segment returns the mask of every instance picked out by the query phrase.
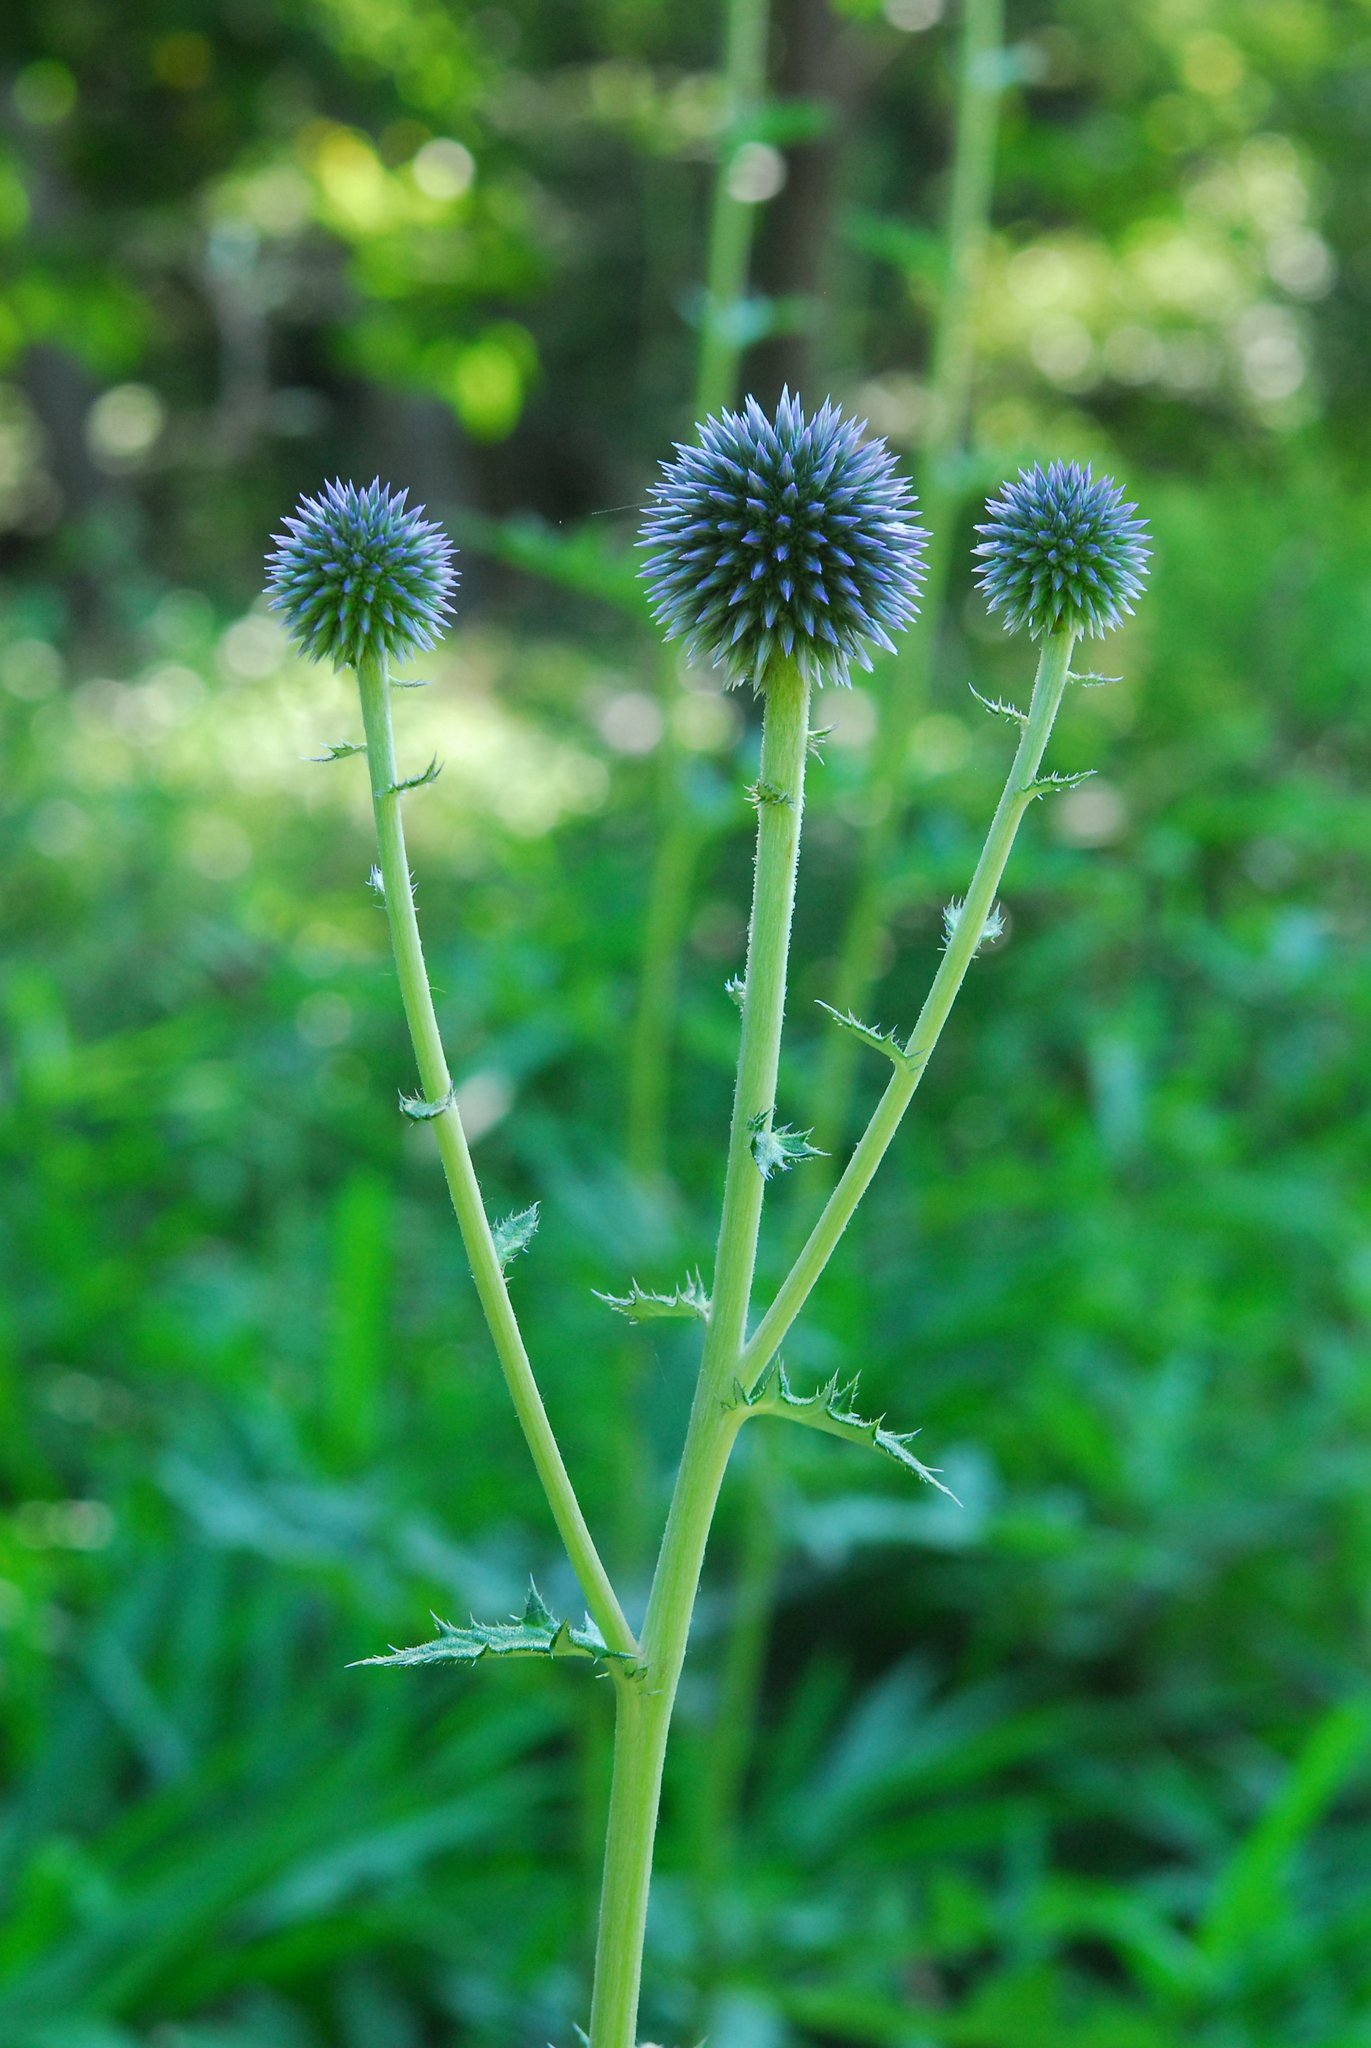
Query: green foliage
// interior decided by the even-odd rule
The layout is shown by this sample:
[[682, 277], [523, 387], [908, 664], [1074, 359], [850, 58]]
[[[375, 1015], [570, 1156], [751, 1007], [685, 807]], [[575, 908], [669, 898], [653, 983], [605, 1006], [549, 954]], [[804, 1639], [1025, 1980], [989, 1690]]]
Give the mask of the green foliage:
[[634, 1323], [666, 1319], [706, 1319], [709, 1311], [709, 1299], [699, 1272], [690, 1275], [670, 1293], [645, 1290], [634, 1280], [627, 1295], [621, 1297], [597, 1292], [597, 1298]]
[[841, 1012], [821, 999], [817, 999], [819, 1008], [823, 1009], [839, 1028], [849, 1033], [866, 1046], [881, 1053], [898, 1067], [913, 1072], [921, 1063], [921, 1058], [908, 1054], [897, 1030], [892, 1029], [884, 1030], [863, 1023], [849, 1012]]
[[391, 787], [391, 794], [414, 790], [436, 782], [442, 772], [442, 765], [435, 755], [424, 770], [411, 777], [399, 780]]
[[311, 758], [317, 763], [328, 763], [367, 752], [363, 743], [338, 742], [329, 744], [325, 753]]
[[427, 1100], [421, 1095], [399, 1094], [399, 1104], [402, 1115], [411, 1121], [418, 1122], [432, 1121], [446, 1113], [453, 1105], [456, 1092], [450, 1091], [443, 1098], [433, 1101]]
[[[645, 1203], [618, 1165], [625, 1004], [643, 924], [647, 797], [654, 668], [625, 544], [659, 450], [685, 431], [717, 22], [698, 9], [407, 6], [122, 11], [114, 58], [93, 10], [6, 10], [0, 650], [0, 1474], [0, 1747], [4, 1754], [0, 2040], [9, 2048], [410, 2048], [429, 2039], [566, 2041], [585, 2012], [585, 1920], [605, 1778], [609, 1691], [525, 1672], [454, 1689], [348, 1671], [405, 1613], [506, 1612], [531, 1566], [561, 1612], [571, 1601], [515, 1429], [492, 1427], [493, 1375], [423, 1134], [386, 1110], [406, 1072], [380, 913], [355, 846], [364, 778], [300, 768], [353, 710], [287, 665], [253, 603], [269, 526], [297, 489], [394, 458], [470, 552], [456, 647], [397, 713], [413, 760], [448, 764], [413, 816], [439, 1009], [484, 1112], [477, 1161], [497, 1212], [545, 1192], [528, 1337], [591, 1522], [638, 1571], [680, 1427], [693, 1325], [632, 1336], [591, 1299], [605, 1273], [706, 1273], [737, 1020], [719, 985], [738, 956], [753, 821], [725, 799], [757, 772], [741, 707], [690, 689], [674, 696], [698, 850], [672, 1090], [672, 1181]], [[1106, 688], [1069, 693], [1060, 755], [1101, 773], [1030, 816], [1008, 890], [1009, 940], [977, 966], [900, 1141], [786, 1351], [801, 1387], [861, 1363], [871, 1410], [918, 1414], [962, 1506], [799, 1429], [742, 1433], [774, 1470], [766, 1530], [785, 1558], [732, 1857], [711, 1864], [696, 1839], [716, 1764], [722, 1628], [704, 1627], [682, 1691], [644, 2039], [973, 2048], [1364, 2048], [1371, 2000], [1371, 1781], [1361, 1732], [1368, 1521], [1367, 880], [1371, 817], [1365, 288], [1367, 49], [1347, 6], [1147, 11], [1069, 1], [1017, 15], [966, 485], [983, 491], [1023, 456], [1099, 459], [1145, 498], [1158, 540], [1156, 585]], [[748, 360], [758, 387], [816, 361], [916, 458], [956, 19], [909, 34], [875, 5], [844, 8], [843, 44], [814, 84], [842, 147], [793, 149], [764, 236], [768, 265], [816, 250], [833, 268], [822, 292], [775, 277], [804, 317]], [[952, 593], [910, 748], [910, 813], [884, 877], [900, 907], [877, 1016], [915, 1017], [1002, 773], [1002, 749], [963, 688], [1012, 699], [1024, 674], [970, 597], [965, 532], [952, 532]], [[871, 699], [856, 694], [811, 779], [786, 1059], [802, 1119], [869, 794]], [[707, 1569], [705, 1624], [745, 1607], [743, 1486], [730, 1483]], [[763, 1293], [814, 1216], [820, 1168], [793, 1178], [764, 1240]], [[477, 175], [448, 200], [423, 192], [416, 159], [444, 140], [471, 152]], [[502, 535], [480, 565], [464, 506]]]
[[521, 1210], [511, 1213], [493, 1225], [492, 1230], [497, 1258], [503, 1270], [531, 1244], [540, 1221], [540, 1204], [536, 1202]]
[[760, 1112], [750, 1123], [752, 1154], [765, 1180], [778, 1172], [785, 1172], [806, 1159], [826, 1156], [809, 1142], [810, 1132], [801, 1132], [789, 1126], [774, 1124], [772, 1112]]
[[857, 1375], [843, 1383], [836, 1375], [811, 1395], [796, 1395], [781, 1364], [774, 1360], [753, 1388], [747, 1389], [735, 1382], [735, 1401], [751, 1415], [767, 1415], [783, 1417], [880, 1451], [950, 1497], [955, 1498], [934, 1471], [915, 1458], [908, 1447], [919, 1431], [897, 1434], [883, 1428], [883, 1417], [873, 1421], [862, 1418], [851, 1408], [860, 1384]]
[[552, 1615], [531, 1580], [522, 1613], [503, 1623], [472, 1623], [461, 1628], [434, 1616], [439, 1632], [438, 1638], [404, 1650], [393, 1648], [386, 1654], [358, 1660], [362, 1665], [413, 1666], [446, 1663], [473, 1664], [487, 1657], [577, 1658], [617, 1664], [631, 1672], [633, 1663], [622, 1653], [610, 1651], [590, 1619], [579, 1628]]

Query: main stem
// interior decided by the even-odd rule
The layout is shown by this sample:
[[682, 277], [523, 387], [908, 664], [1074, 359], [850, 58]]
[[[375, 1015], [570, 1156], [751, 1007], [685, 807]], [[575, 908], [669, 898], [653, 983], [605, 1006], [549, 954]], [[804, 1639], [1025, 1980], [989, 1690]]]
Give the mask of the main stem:
[[390, 684], [384, 659], [362, 661], [357, 670], [366, 740], [378, 846], [378, 861], [402, 1000], [426, 1102], [443, 1105], [431, 1121], [474, 1282], [516, 1412], [555, 1521], [578, 1578], [591, 1615], [609, 1647], [637, 1655], [637, 1645], [587, 1527], [538, 1390], [508, 1292], [453, 1092], [424, 960], [405, 843], [389, 698]]
[[741, 1413], [728, 1402], [743, 1357], [765, 1184], [752, 1147], [758, 1119], [768, 1127], [774, 1112], [803, 804], [809, 711], [809, 686], [793, 662], [774, 666], [765, 689], [755, 882], [744, 987], [741, 1041], [713, 1290], [700, 1374], [643, 1630], [644, 1684], [621, 1687], [590, 2034], [591, 2048], [634, 2048], [652, 1856], [667, 1739], [710, 1527]]
[[1038, 792], [1034, 782], [1066, 687], [1074, 633], [1050, 635], [1043, 643], [1029, 709], [1013, 762], [958, 921], [905, 1050], [907, 1058], [898, 1067], [811, 1234], [743, 1353], [743, 1383], [750, 1391], [775, 1354], [819, 1278], [876, 1171], [914, 1095], [978, 946], [985, 921], [991, 910], [1022, 818]]

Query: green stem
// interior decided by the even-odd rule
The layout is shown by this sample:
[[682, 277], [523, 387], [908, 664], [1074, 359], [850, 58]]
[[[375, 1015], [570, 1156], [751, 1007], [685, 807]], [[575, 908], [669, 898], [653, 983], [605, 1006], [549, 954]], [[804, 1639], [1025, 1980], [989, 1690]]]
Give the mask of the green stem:
[[752, 1148], [756, 1121], [769, 1125], [774, 1110], [803, 805], [809, 710], [809, 687], [796, 666], [788, 661], [775, 666], [766, 683], [758, 812], [757, 856], [744, 992], [739, 1059], [712, 1299], [701, 1366], [684, 1449], [648, 1605], [642, 1643], [647, 1676], [642, 1687], [621, 1687], [591, 2025], [591, 2048], [633, 2048], [654, 1837], [667, 1739], [711, 1522], [742, 1411], [728, 1404], [744, 1347], [765, 1184]]
[[704, 315], [695, 394], [695, 418], [702, 419], [733, 401], [741, 355], [736, 309], [746, 286], [758, 204], [736, 199], [729, 189], [729, 173], [740, 124], [763, 97], [769, 18], [769, 0], [728, 0], [724, 52], [724, 111], [721, 152], [713, 187], [706, 270]]
[[426, 1102], [445, 1105], [431, 1121], [475, 1286], [518, 1418], [558, 1529], [579, 1580], [589, 1610], [609, 1647], [637, 1655], [636, 1642], [590, 1535], [537, 1388], [507, 1288], [452, 1089], [424, 959], [405, 844], [389, 698], [390, 684], [384, 659], [365, 660], [357, 670], [367, 747], [382, 885], [403, 1004]]
[[[887, 876], [908, 808], [909, 751], [912, 728], [928, 694], [953, 554], [953, 531], [965, 490], [964, 455], [975, 353], [972, 332], [989, 224], [1002, 82], [998, 60], [1003, 34], [1003, 0], [964, 0], [951, 180], [944, 232], [943, 287], [933, 339], [926, 434], [916, 476], [923, 520], [930, 532], [923, 597], [923, 624], [888, 667], [869, 786], [873, 825], [863, 836], [858, 880], [840, 951], [834, 997], [836, 1006], [863, 1016], [883, 959], [891, 903]], [[836, 1149], [846, 1130], [860, 1046], [847, 1034], [835, 1034], [824, 1050], [818, 1079], [816, 1141], [826, 1152]]]
[[696, 1907], [701, 1958], [701, 2014], [695, 2031], [707, 2039], [715, 2032], [713, 2005], [724, 1957], [727, 1896], [737, 1858], [743, 1782], [757, 1741], [760, 1700], [773, 1614], [779, 1590], [784, 1552], [779, 1448], [776, 1433], [753, 1432], [748, 1463], [741, 1474], [742, 1496], [735, 1518], [740, 1532], [734, 1599], [723, 1654], [716, 1709], [697, 1737], [700, 1752], [694, 1776], [696, 1808], [694, 1822]]
[[908, 1064], [899, 1065], [819, 1219], [744, 1352], [742, 1381], [750, 1390], [773, 1357], [823, 1271], [877, 1169], [915, 1093], [979, 943], [981, 931], [992, 908], [1021, 819], [1037, 793], [1034, 783], [1067, 684], [1074, 633], [1050, 635], [1043, 644], [1030, 706], [1015, 755], [954, 934], [947, 947], [906, 1050]]

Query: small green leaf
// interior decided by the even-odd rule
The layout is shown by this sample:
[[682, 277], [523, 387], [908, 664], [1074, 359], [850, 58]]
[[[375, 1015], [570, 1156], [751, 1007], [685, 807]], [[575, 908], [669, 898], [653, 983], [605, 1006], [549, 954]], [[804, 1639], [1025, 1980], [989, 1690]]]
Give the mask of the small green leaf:
[[396, 782], [384, 794], [395, 795], [422, 787], [436, 781], [442, 771], [442, 765], [435, 755], [426, 769], [419, 774]]
[[772, 1124], [773, 1111], [760, 1113], [749, 1121], [752, 1153], [764, 1179], [769, 1179], [775, 1172], [786, 1171], [806, 1158], [829, 1156], [808, 1142], [811, 1133], [798, 1131], [789, 1126]]
[[392, 687], [400, 689], [421, 689], [431, 686], [432, 679], [428, 678], [421, 679], [392, 679]]
[[492, 1234], [497, 1258], [502, 1270], [507, 1270], [511, 1262], [529, 1246], [537, 1230], [540, 1216], [540, 1204], [535, 1202], [522, 1210], [514, 1212], [492, 1225]]
[[855, 1036], [868, 1047], [881, 1053], [896, 1065], [910, 1071], [916, 1070], [924, 1063], [922, 1057], [909, 1054], [894, 1029], [884, 1031], [861, 1022], [852, 1012], [840, 1012], [833, 1006], [819, 998], [818, 1006], [826, 1012], [840, 1028]]
[[869, 1421], [855, 1413], [850, 1406], [857, 1393], [858, 1376], [842, 1384], [836, 1375], [810, 1396], [795, 1394], [779, 1361], [772, 1362], [750, 1393], [736, 1380], [731, 1407], [744, 1407], [748, 1416], [769, 1415], [784, 1417], [878, 1450], [953, 1500], [957, 1499], [934, 1471], [914, 1457], [908, 1446], [919, 1432], [893, 1433], [883, 1427], [884, 1417]]
[[832, 735], [835, 728], [831, 727], [818, 727], [810, 729], [807, 735], [807, 751], [811, 757], [821, 762], [824, 758], [821, 747]]
[[690, 1276], [670, 1294], [641, 1289], [635, 1279], [627, 1296], [618, 1297], [596, 1290], [596, 1298], [635, 1323], [662, 1319], [707, 1318], [710, 1303], [698, 1272]]
[[985, 709], [992, 714], [1003, 718], [1022, 727], [1027, 724], [1027, 715], [1024, 711], [1002, 699], [993, 699], [983, 696], [973, 685], [969, 685], [972, 694]]
[[740, 1011], [744, 1004], [746, 989], [745, 978], [741, 975], [734, 975], [725, 982], [725, 992]]
[[1095, 776], [1095, 769], [1072, 773], [1055, 771], [1039, 777], [1025, 786], [1019, 793], [1031, 799], [1068, 790]]
[[1123, 677], [1106, 675], [1096, 672], [1087, 672], [1079, 673], [1072, 671], [1069, 676], [1069, 680], [1087, 688], [1100, 687], [1121, 682]]
[[[971, 957], [976, 958], [985, 945], [996, 943], [1004, 934], [1006, 927], [1005, 913], [999, 904], [993, 904], [984, 920]], [[952, 944], [965, 913], [964, 899], [953, 898], [943, 909], [943, 945], [945, 950]]]
[[767, 805], [789, 805], [792, 800], [790, 794], [776, 785], [759, 779], [749, 787], [746, 793], [748, 800], [756, 807]]
[[455, 1090], [451, 1089], [442, 1099], [435, 1102], [426, 1100], [422, 1095], [407, 1095], [402, 1092], [399, 1097], [399, 1104], [402, 1114], [411, 1120], [421, 1122], [433, 1120], [455, 1105]]
[[462, 1628], [433, 1616], [439, 1634], [435, 1639], [409, 1648], [391, 1648], [388, 1653], [355, 1661], [357, 1666], [413, 1666], [440, 1663], [473, 1664], [488, 1656], [507, 1657], [580, 1658], [617, 1666], [629, 1675], [639, 1668], [627, 1653], [611, 1651], [589, 1617], [579, 1629], [551, 1615], [531, 1579], [523, 1613], [499, 1624], [474, 1621]]
[[378, 897], [384, 899], [385, 893], [385, 886], [384, 877], [379, 865], [373, 864], [368, 877], [368, 885]]
[[367, 752], [365, 744], [357, 743], [340, 742], [330, 744], [325, 752], [319, 756], [307, 757], [312, 761], [322, 763], [330, 762]]

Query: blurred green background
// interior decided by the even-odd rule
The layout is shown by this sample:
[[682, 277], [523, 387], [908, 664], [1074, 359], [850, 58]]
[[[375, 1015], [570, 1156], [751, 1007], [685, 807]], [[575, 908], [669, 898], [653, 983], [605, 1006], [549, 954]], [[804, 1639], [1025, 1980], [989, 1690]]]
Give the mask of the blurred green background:
[[[393, 1673], [344, 1666], [447, 1615], [506, 1613], [531, 1571], [560, 1612], [575, 1602], [482, 1332], [426, 1135], [394, 1114], [411, 1074], [376, 904], [362, 767], [306, 760], [357, 727], [345, 686], [292, 660], [258, 595], [268, 534], [298, 494], [334, 474], [410, 484], [464, 544], [460, 624], [399, 714], [403, 758], [447, 767], [410, 805], [419, 897], [450, 1048], [493, 1209], [544, 1204], [514, 1289], [571, 1467], [632, 1608], [641, 1601], [694, 1372], [689, 1335], [629, 1329], [592, 1296], [708, 1267], [737, 1023], [722, 986], [742, 961], [754, 708], [662, 658], [634, 584], [634, 511], [700, 390], [709, 210], [752, 249], [746, 292], [713, 327], [760, 396], [833, 394], [887, 435], [940, 508], [952, 564], [894, 769], [876, 737], [898, 663], [839, 698], [807, 828], [783, 1112], [822, 1122], [823, 1013], [863, 852], [882, 810], [879, 1021], [911, 1023], [1005, 770], [1008, 737], [968, 693], [1023, 695], [1031, 652], [989, 625], [970, 585], [970, 530], [985, 490], [1022, 459], [1088, 457], [1115, 472], [1154, 523], [1156, 577], [1138, 621], [1102, 651], [1116, 684], [1072, 698], [1052, 759], [1100, 777], [1032, 815], [1009, 875], [1010, 938], [977, 965], [907, 1130], [787, 1352], [797, 1382], [847, 1368], [958, 1490], [960, 1510], [844, 1445], [759, 1431], [725, 1493], [672, 1760], [650, 1946], [644, 2038], [725, 2048], [1350, 2048], [1371, 2042], [1371, 1219], [1366, 1180], [1371, 702], [1371, 9], [1366, 0], [1016, 0], [977, 80], [1001, 105], [991, 227], [960, 343], [970, 414], [941, 441], [929, 363], [951, 276], [944, 237], [962, 19], [954, 0], [775, 0], [765, 90], [724, 80], [724, 10], [627, 0], [10, 1], [0, 32], [0, 1031], [0, 1715], [4, 1748], [0, 2048], [416, 2048], [572, 2040], [584, 2015], [611, 1701], [579, 1668]], [[686, 846], [683, 963], [660, 1166], [624, 1166], [624, 1091], [654, 849], [664, 828]], [[778, 1188], [762, 1256], [771, 1283], [822, 1194], [822, 1165]], [[861, 1066], [849, 1125], [884, 1079]]]

